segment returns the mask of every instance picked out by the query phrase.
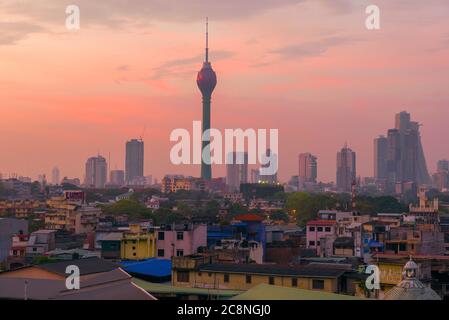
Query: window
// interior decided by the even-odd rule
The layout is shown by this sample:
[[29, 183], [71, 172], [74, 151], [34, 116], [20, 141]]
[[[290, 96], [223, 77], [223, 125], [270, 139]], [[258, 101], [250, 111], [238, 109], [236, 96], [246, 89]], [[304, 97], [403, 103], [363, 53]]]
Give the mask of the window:
[[316, 231], [315, 230], [315, 227], [309, 227], [309, 231], [312, 232]]
[[274, 285], [275, 281], [274, 277], [270, 276], [269, 279], [269, 283], [270, 285]]
[[212, 275], [211, 271], [210, 273], [209, 271], [208, 276], [211, 277]]
[[181, 248], [181, 250], [178, 249], [176, 252], [176, 256], [179, 257], [180, 257], [184, 256], [184, 252]]
[[317, 241], [317, 246], [320, 246], [320, 241]]
[[246, 282], [247, 284], [251, 284], [252, 280], [252, 279], [251, 275], [246, 275]]
[[177, 232], [177, 240], [183, 240], [184, 238], [184, 232]]
[[295, 278], [290, 279], [292, 280], [292, 287], [297, 287], [298, 285], [298, 280], [299, 279]]
[[331, 227], [325, 227], [325, 232], [331, 232]]
[[312, 283], [312, 287], [313, 289], [317, 289], [321, 290], [324, 289], [324, 280], [313, 280]]
[[136, 247], [134, 246], [133, 245], [132, 250], [136, 250]]
[[309, 246], [315, 246], [315, 241], [309, 241]]
[[318, 227], [317, 230], [319, 232], [323, 232], [323, 227]]
[[224, 274], [224, 281], [225, 283], [229, 283], [230, 279], [230, 275], [228, 274]]
[[136, 255], [136, 253], [133, 253], [134, 258]]
[[165, 256], [165, 252], [164, 249], [158, 249], [157, 253], [158, 257], [164, 257]]
[[165, 233], [163, 232], [158, 232], [158, 240], [165, 240]]
[[36, 252], [37, 250], [36, 246], [35, 248], [34, 246], [32, 249], [33, 252]]
[[177, 282], [182, 282], [186, 283], [187, 282], [188, 284], [189, 280], [189, 272], [187, 271], [177, 271]]

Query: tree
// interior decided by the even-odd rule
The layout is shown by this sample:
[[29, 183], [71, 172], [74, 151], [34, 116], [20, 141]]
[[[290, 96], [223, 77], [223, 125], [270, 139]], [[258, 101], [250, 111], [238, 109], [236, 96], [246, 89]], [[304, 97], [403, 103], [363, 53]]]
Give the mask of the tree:
[[303, 225], [309, 220], [316, 218], [318, 211], [326, 209], [331, 209], [335, 208], [338, 202], [337, 198], [331, 195], [327, 194], [317, 194], [302, 192], [297, 192], [289, 194], [286, 203], [286, 208], [291, 214], [295, 215], [299, 224]]
[[288, 222], [289, 220], [289, 215], [283, 211], [275, 211], [277, 212], [273, 212], [270, 216], [271, 220], [280, 221]]
[[151, 216], [151, 211], [146, 206], [142, 204], [137, 201], [131, 200], [121, 200], [113, 204], [103, 205], [101, 206], [102, 210], [105, 214], [117, 215], [122, 214], [126, 214], [133, 218], [145, 218]]

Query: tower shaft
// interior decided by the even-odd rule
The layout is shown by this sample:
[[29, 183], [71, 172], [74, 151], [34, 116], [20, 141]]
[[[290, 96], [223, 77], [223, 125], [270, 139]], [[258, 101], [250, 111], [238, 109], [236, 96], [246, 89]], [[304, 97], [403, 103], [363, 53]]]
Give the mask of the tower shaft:
[[202, 152], [201, 175], [202, 180], [212, 180], [212, 174], [210, 158], [210, 135], [205, 135], [205, 133], [210, 131], [211, 126], [210, 122], [211, 114], [210, 116], [211, 110], [211, 96], [204, 95], [203, 98], [203, 109], [202, 132], [206, 141], [202, 141]]

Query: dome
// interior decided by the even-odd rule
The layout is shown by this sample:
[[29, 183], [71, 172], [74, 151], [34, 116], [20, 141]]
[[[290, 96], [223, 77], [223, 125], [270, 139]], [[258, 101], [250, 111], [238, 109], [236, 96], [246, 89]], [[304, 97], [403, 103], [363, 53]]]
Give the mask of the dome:
[[423, 284], [417, 277], [418, 266], [411, 258], [405, 265], [403, 269], [403, 280], [389, 291], [385, 295], [384, 300], [441, 300], [441, 297], [432, 289]]
[[209, 62], [205, 62], [197, 77], [197, 84], [199, 88], [203, 95], [204, 96], [211, 96], [211, 95], [215, 88], [217, 83], [217, 78], [216, 74], [213, 70], [210, 63]]

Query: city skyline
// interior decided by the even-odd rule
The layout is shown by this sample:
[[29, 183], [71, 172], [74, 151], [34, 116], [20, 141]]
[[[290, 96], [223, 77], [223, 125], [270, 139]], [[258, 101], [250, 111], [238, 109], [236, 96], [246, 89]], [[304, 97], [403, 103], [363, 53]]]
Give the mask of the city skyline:
[[[200, 98], [194, 80], [204, 45], [204, 17], [208, 15], [214, 21], [211, 58], [220, 77], [219, 89], [214, 97], [213, 128], [280, 128], [280, 180], [286, 181], [297, 172], [297, 154], [309, 151], [320, 159], [318, 181], [335, 181], [335, 153], [345, 140], [357, 154], [357, 172], [362, 176], [372, 176], [373, 160], [372, 139], [393, 126], [391, 119], [394, 114], [407, 109], [423, 126], [420, 130], [429, 172], [436, 172], [436, 161], [448, 157], [439, 138], [449, 135], [447, 124], [449, 98], [445, 87], [449, 76], [447, 31], [442, 13], [447, 12], [448, 5], [440, 1], [429, 1], [424, 4], [399, 1], [394, 4], [378, 1], [384, 13], [382, 27], [377, 33], [368, 32], [363, 25], [363, 11], [350, 0], [342, 12], [335, 11], [330, 2], [289, 1], [245, 7], [237, 16], [214, 2], [193, 13], [151, 16], [152, 25], [125, 26], [111, 33], [113, 22], [97, 12], [84, 17], [80, 32], [67, 32], [53, 9], [51, 16], [35, 15], [31, 12], [47, 12], [49, 2], [43, 0], [41, 9], [32, 5], [23, 8], [3, 7], [1, 18], [14, 18], [15, 13], [25, 19], [26, 25], [8, 23], [0, 42], [2, 96], [1, 143], [7, 151], [0, 160], [0, 171], [4, 177], [12, 173], [34, 177], [45, 172], [48, 178], [56, 163], [62, 176], [83, 178], [83, 162], [93, 154], [111, 155], [110, 168], [124, 163], [123, 144], [147, 125], [145, 164], [145, 173], [159, 178], [168, 173], [178, 173], [199, 176], [200, 166], [175, 167], [169, 161], [169, 132], [175, 128], [188, 128], [191, 121], [201, 119]], [[147, 18], [148, 12], [131, 5], [125, 12], [119, 14], [113, 5], [103, 11], [114, 17], [130, 17]], [[266, 17], [283, 23], [275, 24], [268, 30], [262, 26]], [[225, 166], [214, 166], [214, 177], [225, 176]], [[92, 53], [90, 49], [101, 38], [106, 45]], [[82, 13], [90, 8], [88, 3], [81, 1]], [[421, 43], [418, 49], [414, 44], [418, 38]], [[48, 26], [55, 29], [57, 34], [50, 32]], [[424, 21], [428, 28], [419, 28]]]

